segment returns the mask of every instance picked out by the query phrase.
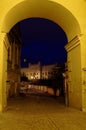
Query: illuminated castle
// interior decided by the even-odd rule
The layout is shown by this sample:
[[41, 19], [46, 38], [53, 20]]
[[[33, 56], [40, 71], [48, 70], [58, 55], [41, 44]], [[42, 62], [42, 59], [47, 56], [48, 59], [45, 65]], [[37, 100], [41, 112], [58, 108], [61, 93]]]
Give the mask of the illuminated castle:
[[56, 64], [48, 65], [41, 65], [41, 63], [39, 62], [36, 64], [32, 64], [30, 63], [28, 67], [29, 68], [23, 68], [21, 69], [21, 73], [22, 77], [24, 74], [27, 78], [28, 77], [29, 80], [38, 79], [49, 79], [51, 76], [51, 72], [53, 68]]

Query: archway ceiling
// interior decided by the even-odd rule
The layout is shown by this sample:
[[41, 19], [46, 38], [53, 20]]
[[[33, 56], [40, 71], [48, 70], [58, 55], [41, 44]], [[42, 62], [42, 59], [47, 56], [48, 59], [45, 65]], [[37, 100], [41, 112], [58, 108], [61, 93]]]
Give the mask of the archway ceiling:
[[4, 32], [9, 32], [12, 27], [17, 23], [22, 20], [29, 18], [35, 17], [46, 18], [55, 22], [63, 29], [67, 36], [68, 40], [69, 41], [75, 37], [76, 35], [80, 33], [80, 28], [78, 23], [74, 16], [73, 16], [71, 12], [70, 12], [65, 8], [61, 5], [47, 0], [42, 1], [40, 0], [36, 0], [34, 1], [24, 1], [18, 4], [9, 10], [4, 19], [2, 30]]

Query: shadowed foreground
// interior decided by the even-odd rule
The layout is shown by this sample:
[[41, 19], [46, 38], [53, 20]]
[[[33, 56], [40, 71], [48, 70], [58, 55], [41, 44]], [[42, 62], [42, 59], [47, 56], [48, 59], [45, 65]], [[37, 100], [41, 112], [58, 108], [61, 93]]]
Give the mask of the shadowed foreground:
[[52, 99], [50, 96], [37, 95], [31, 94], [25, 97], [17, 97], [11, 98], [8, 102], [8, 106], [6, 111], [2, 113], [0, 113], [0, 130], [86, 130], [86, 113], [84, 113], [75, 109], [68, 108], [63, 105], [62, 102], [60, 104], [60, 99], [57, 98], [56, 101], [53, 97]]

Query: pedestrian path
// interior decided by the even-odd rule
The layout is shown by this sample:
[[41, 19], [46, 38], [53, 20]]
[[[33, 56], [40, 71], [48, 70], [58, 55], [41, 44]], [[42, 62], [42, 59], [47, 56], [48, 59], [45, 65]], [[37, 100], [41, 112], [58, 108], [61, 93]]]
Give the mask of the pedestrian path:
[[30, 95], [24, 97], [20, 97], [20, 96], [9, 99], [8, 104], [8, 106], [5, 112], [1, 113], [0, 114], [0, 130], [86, 130], [86, 113], [84, 113], [78, 110], [70, 108], [65, 107], [65, 105], [61, 102], [60, 104], [59, 98], [55, 99], [49, 96], [37, 95], [30, 94]]

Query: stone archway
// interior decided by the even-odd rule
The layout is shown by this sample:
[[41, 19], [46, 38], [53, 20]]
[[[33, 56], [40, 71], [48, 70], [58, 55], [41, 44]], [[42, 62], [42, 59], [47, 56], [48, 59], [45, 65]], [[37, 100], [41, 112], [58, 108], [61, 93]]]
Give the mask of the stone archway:
[[[81, 29], [80, 22], [76, 20], [78, 19], [79, 21], [79, 17], [76, 12], [73, 12], [73, 8], [74, 2], [73, 0], [72, 5], [68, 7], [67, 3], [63, 2], [59, 2], [52, 0], [53, 1], [47, 0], [42, 0], [44, 1], [36, 0], [29, 1], [25, 0], [26, 1], [21, 0], [17, 2], [18, 1], [12, 2], [11, 0], [11, 6], [7, 1], [8, 7], [7, 9], [6, 6], [7, 6], [5, 1], [2, 2], [2, 5], [4, 8], [1, 14], [2, 18], [2, 19], [0, 22], [1, 27], [0, 37], [1, 41], [0, 42], [1, 53], [2, 55], [0, 57], [0, 63], [2, 67], [2, 70], [0, 70], [1, 77], [0, 78], [1, 99], [0, 102], [0, 111], [2, 111], [6, 105], [6, 98], [5, 94], [6, 92], [5, 87], [6, 83], [6, 72], [5, 74], [6, 68], [6, 51], [5, 40], [6, 35], [15, 24], [24, 19], [32, 17], [40, 17], [49, 19], [55, 22], [56, 23], [63, 29], [67, 36], [68, 40], [69, 43], [65, 47], [68, 53], [68, 62], [69, 80], [69, 105], [75, 107], [79, 109], [84, 109], [85, 111], [86, 105], [86, 104], [84, 100], [85, 91], [83, 95], [82, 85], [84, 89], [85, 83], [83, 77], [85, 77], [84, 70], [85, 72], [85, 64], [86, 64], [83, 60], [83, 56], [84, 58], [86, 53], [82, 52], [84, 51], [82, 50], [86, 48], [83, 46], [83, 42], [84, 44], [86, 38], [84, 36], [82, 39], [81, 34], [82, 27]], [[76, 63], [76, 58], [75, 56], [77, 53], [77, 61]], [[77, 104], [77, 100], [79, 99], [79, 101]], [[79, 53], [80, 55], [79, 57], [78, 55]], [[4, 87], [1, 86], [5, 85], [4, 86]], [[4, 68], [3, 66], [4, 63]], [[74, 67], [77, 66], [79, 67]], [[78, 88], [76, 87], [79, 86]], [[2, 14], [3, 12], [3, 16]], [[82, 64], [83, 62], [83, 66]], [[79, 72], [79, 76], [78, 74]], [[82, 84], [83, 82], [83, 86]]]
[[36, 0], [35, 2], [33, 1], [26, 1], [28, 0], [21, 2], [18, 4], [9, 9], [7, 13], [6, 13], [4, 18], [3, 20], [2, 29], [1, 27], [2, 32], [6, 32], [5, 33], [9, 32], [10, 29], [17, 23], [22, 20], [33, 17], [34, 19], [34, 17], [45, 18], [55, 22], [56, 23], [63, 29], [67, 36], [68, 40], [69, 41], [73, 39], [76, 35], [81, 33], [81, 30], [78, 22], [74, 15], [64, 6], [56, 2], [54, 2], [47, 0], [45, 2], [45, 0], [41, 2], [40, 0]]

